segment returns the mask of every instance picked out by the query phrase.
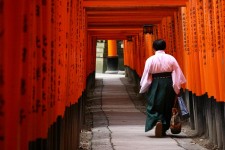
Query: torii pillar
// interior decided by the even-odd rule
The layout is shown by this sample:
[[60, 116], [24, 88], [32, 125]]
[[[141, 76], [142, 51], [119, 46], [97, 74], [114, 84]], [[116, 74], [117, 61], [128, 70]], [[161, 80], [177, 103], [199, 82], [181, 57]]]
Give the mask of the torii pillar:
[[117, 41], [115, 40], [108, 40], [108, 50], [107, 65], [107, 71], [104, 73], [117, 74], [118, 72], [118, 62], [117, 47]]

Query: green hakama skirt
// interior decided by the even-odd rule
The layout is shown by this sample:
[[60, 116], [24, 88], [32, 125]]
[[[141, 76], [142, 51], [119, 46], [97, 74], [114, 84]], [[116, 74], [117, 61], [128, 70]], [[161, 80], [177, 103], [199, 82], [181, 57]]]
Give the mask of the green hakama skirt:
[[163, 128], [163, 132], [167, 132], [165, 131], [168, 130], [170, 126], [171, 114], [172, 108], [174, 104], [175, 96], [176, 95], [172, 86], [172, 77], [168, 77], [164, 78], [154, 78], [148, 91], [146, 94], [147, 104], [146, 116], [147, 115], [146, 121], [145, 132], [146, 132], [152, 129], [160, 119], [161, 123], [162, 121]]

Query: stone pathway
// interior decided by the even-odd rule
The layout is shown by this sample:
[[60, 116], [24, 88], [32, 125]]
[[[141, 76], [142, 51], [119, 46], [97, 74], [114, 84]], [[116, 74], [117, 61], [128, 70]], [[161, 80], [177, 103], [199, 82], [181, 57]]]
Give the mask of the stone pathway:
[[144, 114], [145, 108], [144, 104], [139, 100], [138, 96], [135, 92], [132, 84], [127, 81], [129, 80], [122, 75], [96, 74], [96, 87], [91, 97], [89, 97], [89, 102], [91, 99], [92, 103], [89, 110], [92, 114], [93, 118], [92, 130], [91, 128], [92, 135], [90, 148], [93, 150], [155, 150], [181, 150], [185, 149], [190, 150], [203, 150], [205, 149], [197, 144], [193, 143], [192, 139], [188, 137], [183, 133], [177, 135], [173, 135], [168, 132], [166, 137], [160, 138], [156, 138], [154, 135], [154, 129], [148, 132], [144, 132], [145, 122], [146, 115]]

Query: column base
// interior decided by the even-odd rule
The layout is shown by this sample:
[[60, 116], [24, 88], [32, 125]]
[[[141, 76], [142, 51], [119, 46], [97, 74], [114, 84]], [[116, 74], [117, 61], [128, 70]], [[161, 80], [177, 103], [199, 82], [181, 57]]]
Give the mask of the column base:
[[118, 74], [118, 56], [108, 56], [107, 61], [107, 69], [105, 73], [112, 74]]
[[118, 74], [118, 71], [111, 71], [107, 70], [106, 72], [105, 70], [105, 74]]

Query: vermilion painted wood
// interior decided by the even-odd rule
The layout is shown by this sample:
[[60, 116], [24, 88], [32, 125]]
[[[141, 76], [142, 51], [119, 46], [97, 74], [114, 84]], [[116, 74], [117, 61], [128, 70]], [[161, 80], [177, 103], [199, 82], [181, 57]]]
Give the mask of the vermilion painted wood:
[[[1, 47], [0, 64], [3, 68], [0, 73], [4, 78], [4, 84], [0, 85], [2, 100], [3, 98], [5, 104], [1, 110], [6, 115], [0, 118], [1, 129], [5, 130], [0, 132], [0, 136], [4, 137], [5, 141], [0, 144], [1, 149], [22, 149], [26, 150], [29, 141], [34, 141], [38, 138], [46, 138], [47, 134], [47, 130], [53, 123], [59, 115], [64, 116], [65, 107], [76, 103], [81, 96], [86, 84], [86, 77], [95, 70], [96, 42], [99, 39], [124, 40], [124, 63], [136, 71], [140, 77], [143, 69], [145, 59], [151, 55], [151, 44], [156, 37], [166, 39], [168, 45], [167, 52], [175, 56], [184, 70], [187, 81], [186, 88], [198, 96], [207, 92], [210, 98], [212, 95], [218, 101], [225, 101], [225, 95], [223, 91], [225, 87], [224, 52], [224, 30], [225, 2], [216, 0], [212, 1], [202, 0], [204, 1], [190, 0], [186, 11], [182, 12], [178, 7], [186, 5], [187, 0], [173, 0], [169, 1], [161, 0], [113, 0], [109, 1], [97, 0], [82, 0], [74, 1], [71, 6], [69, 0], [53, 0], [49, 3], [47, 8], [42, 4], [46, 2], [41, 0], [30, 1], [26, 4], [24, 0], [15, 1], [9, 0], [4, 0], [3, 14], [0, 14], [1, 32], [4, 26], [4, 34], [0, 36]], [[154, 24], [154, 31], [153, 35], [143, 35], [142, 31], [145, 24]], [[28, 19], [28, 32], [23, 33], [23, 29], [26, 28], [26, 19]], [[132, 42], [127, 42], [127, 36], [132, 36]], [[45, 62], [48, 71], [45, 73]], [[42, 16], [36, 16], [38, 12]], [[62, 140], [63, 143], [67, 141]]]
[[22, 66], [22, 82], [21, 97], [21, 106], [20, 111], [21, 109], [20, 122], [20, 126], [21, 124], [20, 131], [20, 149], [27, 150], [28, 150], [28, 143], [31, 138], [30, 139], [30, 134], [31, 134], [29, 129], [31, 122], [30, 117], [31, 113], [31, 109], [32, 91], [32, 48], [30, 43], [31, 39], [32, 28], [31, 27], [31, 18], [30, 14], [32, 10], [31, 9], [32, 2], [28, 2], [24, 3], [24, 16], [23, 27], [24, 25], [23, 31], [23, 35], [24, 39], [23, 44]]
[[96, 8], [86, 8], [84, 7], [86, 11], [87, 17], [92, 16], [96, 16], [104, 14], [104, 16], [116, 16], [114, 15], [121, 16], [119, 15], [124, 16], [122, 15], [128, 16], [139, 15], [141, 17], [142, 15], [147, 16], [147, 15], [154, 16], [158, 15], [159, 16], [172, 15], [171, 11], [172, 12], [177, 11], [179, 7], [165, 7], [161, 6], [159, 7], [149, 6], [151, 7], [134, 8], [124, 7], [121, 9], [122, 8], [117, 8], [113, 7], [109, 8], [102, 7]]
[[[220, 32], [222, 36], [221, 37], [221, 46], [219, 50], [218, 57], [219, 55], [219, 60], [218, 60], [221, 66], [221, 70], [220, 68], [221, 73], [219, 73], [222, 77], [220, 81], [221, 85], [222, 85], [222, 89], [225, 89], [225, 66], [224, 62], [225, 58], [225, 31], [223, 27], [225, 26], [225, 22], [223, 18], [225, 17], [225, 1], [221, 1], [220, 3], [221, 7], [220, 7], [221, 9], [219, 13], [220, 23], [221, 24], [220, 28]], [[220, 93], [222, 98], [220, 99], [223, 101], [225, 101], [225, 92], [220, 91], [222, 92]]]
[[108, 56], [117, 56], [117, 49], [116, 40], [108, 40]]
[[[42, 108], [43, 103], [42, 98], [42, 88], [43, 84], [42, 82], [43, 78], [42, 65], [43, 61], [42, 57], [43, 53], [42, 51], [43, 47], [42, 43], [43, 39], [43, 30], [42, 26], [43, 22], [42, 13], [42, 0], [35, 0], [36, 2], [36, 11], [35, 15], [36, 19], [36, 43], [34, 49], [35, 47], [36, 55], [36, 64], [37, 62], [36, 71], [36, 75], [35, 79], [36, 85], [36, 97], [34, 107], [34, 109], [36, 117], [35, 123], [36, 127], [35, 131], [34, 129], [35, 138], [42, 137], [43, 131], [43, 127]], [[39, 130], [36, 129], [39, 128]]]
[[42, 27], [43, 25], [44, 30], [45, 35], [46, 33], [46, 39], [43, 39], [43, 43], [45, 46], [46, 50], [45, 54], [46, 56], [45, 60], [46, 66], [46, 76], [44, 88], [45, 92], [46, 107], [45, 105], [46, 110], [46, 112], [45, 110], [47, 117], [44, 119], [47, 119], [44, 128], [44, 135], [48, 133], [47, 130], [50, 126], [52, 123], [52, 118], [51, 101], [52, 101], [51, 96], [51, 60], [52, 56], [51, 55], [51, 42], [52, 38], [51, 34], [53, 29], [51, 27], [51, 1], [46, 1], [46, 4], [42, 7], [44, 7], [45, 12], [42, 14], [45, 19], [45, 24], [44, 21]]
[[2, 137], [4, 140], [4, 148], [7, 150], [14, 150], [18, 149], [18, 145], [20, 144], [19, 137], [20, 139], [20, 122], [21, 94], [21, 89], [22, 67], [22, 63], [23, 37], [23, 26], [24, 4], [24, 0], [17, 1], [9, 0], [5, 0], [4, 3], [4, 18], [8, 18], [4, 20], [4, 37], [3, 35], [4, 41], [4, 70], [3, 75], [4, 79], [3, 92], [4, 94], [2, 99], [4, 100], [4, 114], [5, 118], [4, 127], [5, 125], [4, 137]]
[[[0, 138], [3, 139], [5, 135], [5, 114], [4, 116], [5, 109], [5, 105], [4, 107], [5, 100], [3, 99], [4, 95], [4, 78], [3, 74], [4, 70], [4, 55], [5, 57], [4, 52], [4, 36], [2, 35], [0, 35], [0, 46], [1, 44], [0, 53], [0, 99], [1, 103], [0, 108]], [[3, 11], [1, 12], [0, 13], [0, 31], [1, 33], [4, 29], [3, 25], [4, 23], [4, 18], [3, 20], [4, 15]], [[4, 145], [4, 140], [0, 140], [0, 146], [3, 150], [5, 146]], [[2, 1], [4, 4], [4, 0]]]
[[98, 0], [85, 0], [83, 4], [84, 7], [92, 8], [99, 7], [105, 7], [109, 8], [116, 7], [122, 8], [120, 7], [144, 7], [161, 6], [168, 6], [166, 7], [175, 6], [180, 7], [185, 5], [187, 1], [188, 0], [169, 0], [171, 1], [160, 0], [154, 1], [156, 0], [115, 0], [111, 1], [107, 0], [108, 1]]
[[51, 13], [50, 15], [51, 10], [50, 7], [51, 5], [49, 1], [45, 1], [47, 2], [42, 2], [42, 25], [43, 32], [42, 41], [42, 76], [43, 74], [42, 83], [42, 111], [41, 109], [42, 115], [42, 123], [43, 121], [42, 128], [42, 138], [47, 138], [48, 129], [49, 123], [49, 110], [50, 92], [49, 88], [50, 82], [50, 67], [51, 49], [50, 45], [51, 41], [50, 37], [51, 39], [50, 33], [51, 35], [51, 30], [50, 26], [51, 24], [51, 20], [48, 18], [51, 18]]
[[137, 22], [140, 22], [144, 24], [142, 25], [147, 24], [151, 24], [151, 20], [153, 22], [158, 22], [159, 24], [161, 17], [160, 18], [156, 16], [149, 17], [145, 16], [147, 17], [138, 17], [137, 15], [134, 21], [134, 18], [132, 18], [136, 16], [131, 17], [124, 17], [112, 16], [108, 17], [106, 16], [102, 16], [100, 17], [89, 17], [88, 19], [88, 23], [93, 24], [91, 23], [105, 24], [109, 23], [113, 24], [117, 23], [118, 24], [128, 23], [129, 24], [135, 21]]
[[138, 32], [142, 32], [143, 30], [144, 29], [140, 27], [138, 28], [117, 28], [113, 29], [107, 28], [101, 28], [103, 29], [99, 28], [94, 28], [88, 29], [88, 33], [95, 33], [93, 34], [98, 33], [102, 33], [106, 32], [106, 34], [111, 33], [116, 33], [114, 32], [118, 33], [122, 33], [120, 34], [125, 33], [130, 33], [130, 34], [134, 33], [138, 34]]
[[[135, 0], [127, 1], [129, 0], [119, 1], [106, 1], [92, 0], [88, 1], [88, 0], [83, 2], [84, 6], [82, 6], [86, 9], [87, 17], [88, 29], [91, 28], [103, 28], [114, 29], [118, 28], [122, 31], [121, 27], [124, 28], [130, 27], [137, 28], [137, 27], [142, 28], [144, 24], [160, 24], [161, 21], [163, 17], [169, 16], [173, 16], [175, 11], [177, 11], [178, 7], [183, 6], [185, 6], [187, 1], [178, 1], [178, 0], [166, 2], [164, 1], [149, 1], [145, 0], [139, 1]], [[125, 33], [122, 35], [126, 36], [129, 35]], [[116, 34], [121, 34], [121, 32], [116, 32]], [[102, 36], [102, 33], [98, 33], [101, 34]], [[135, 33], [138, 34], [138, 32]]]
[[65, 19], [66, 5], [67, 4], [63, 3], [63, 0], [60, 0], [55, 2], [56, 8], [56, 41], [55, 46], [56, 58], [55, 56], [56, 62], [56, 105], [56, 111], [55, 113], [56, 117], [61, 116], [63, 116], [64, 111], [65, 107], [65, 76], [66, 68], [65, 63], [66, 45], [65, 41], [66, 36], [66, 32], [67, 32], [65, 27], [67, 23]]

